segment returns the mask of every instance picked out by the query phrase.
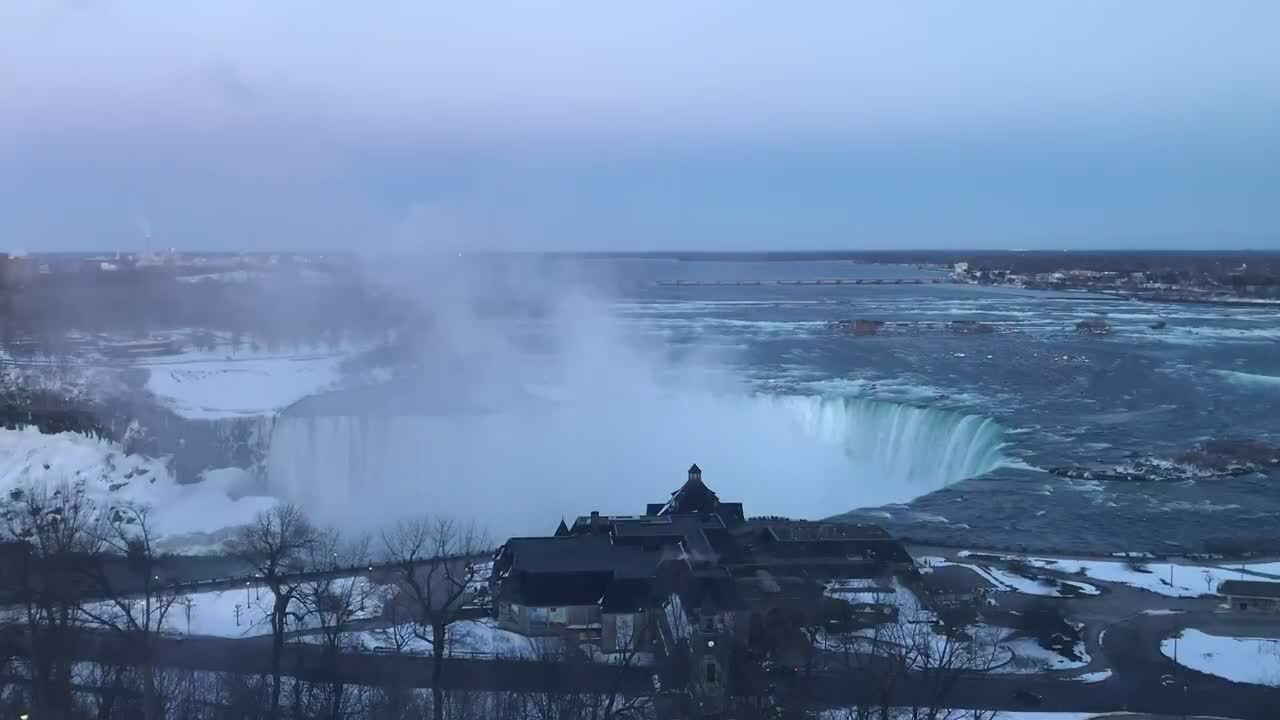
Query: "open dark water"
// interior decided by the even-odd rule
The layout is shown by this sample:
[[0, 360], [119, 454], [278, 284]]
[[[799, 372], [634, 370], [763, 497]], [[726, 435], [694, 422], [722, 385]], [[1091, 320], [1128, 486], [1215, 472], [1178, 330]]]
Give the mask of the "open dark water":
[[[1280, 312], [1273, 308], [1141, 303], [1103, 296], [958, 285], [775, 285], [774, 280], [940, 278], [940, 274], [908, 267], [822, 261], [764, 262], [606, 258], [572, 262], [572, 270], [487, 267], [466, 283], [483, 306], [476, 317], [446, 329], [413, 393], [402, 384], [359, 396], [378, 408], [343, 409], [346, 399], [303, 404], [275, 425], [267, 478], [274, 493], [312, 503], [317, 513], [386, 515], [388, 508], [430, 506], [486, 518], [500, 535], [548, 532], [561, 515], [589, 511], [634, 513], [676, 488], [687, 463], [697, 460], [722, 498], [745, 501], [748, 513], [875, 521], [915, 541], [1058, 552], [1202, 552], [1233, 543], [1259, 548], [1280, 542], [1280, 478], [1277, 473], [1150, 482], [1069, 479], [1046, 471], [1062, 466], [1107, 469], [1136, 460], [1168, 462], [1211, 437], [1280, 440]], [[593, 313], [573, 323], [572, 332], [543, 328], [534, 307], [551, 279], [588, 288]], [[651, 365], [635, 359], [638, 346], [717, 367], [717, 383], [653, 381]], [[872, 337], [835, 332], [828, 323], [853, 318], [885, 322]], [[1104, 337], [1078, 334], [1075, 322], [1103, 315], [1113, 331]], [[955, 320], [989, 324], [990, 334], [957, 333]], [[555, 364], [542, 361], [538, 335], [559, 349]], [[664, 285], [677, 280], [759, 285]]]
[[[1064, 551], [1202, 551], [1207, 541], [1259, 538], [1273, 545], [1280, 536], [1280, 474], [1147, 483], [1070, 480], [1042, 470], [1067, 465], [1107, 467], [1128, 462], [1133, 455], [1173, 458], [1206, 438], [1276, 438], [1280, 433], [1280, 308], [1141, 303], [1098, 296], [947, 284], [916, 286], [635, 286], [617, 309], [632, 322], [675, 343], [714, 344], [763, 392], [865, 399], [992, 418], [1005, 428], [1001, 452], [1010, 462], [905, 503], [851, 513], [849, 518], [874, 520], [921, 541]], [[635, 263], [632, 274], [661, 280], [937, 277], [911, 268], [832, 262], [754, 263], [709, 262]], [[854, 317], [887, 321], [876, 336], [858, 337], [830, 331], [826, 322]], [[1074, 332], [1078, 319], [1103, 315], [1114, 331], [1103, 338]], [[962, 335], [943, 326], [959, 319], [992, 324], [992, 335]], [[935, 457], [934, 448], [914, 447], [902, 451]]]

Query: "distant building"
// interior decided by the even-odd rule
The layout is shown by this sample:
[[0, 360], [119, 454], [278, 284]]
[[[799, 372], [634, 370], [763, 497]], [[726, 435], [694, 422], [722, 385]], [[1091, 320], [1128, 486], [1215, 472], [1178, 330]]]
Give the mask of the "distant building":
[[1269, 581], [1227, 580], [1220, 583], [1218, 587], [1218, 594], [1225, 596], [1231, 609], [1242, 612], [1280, 613], [1280, 582]]

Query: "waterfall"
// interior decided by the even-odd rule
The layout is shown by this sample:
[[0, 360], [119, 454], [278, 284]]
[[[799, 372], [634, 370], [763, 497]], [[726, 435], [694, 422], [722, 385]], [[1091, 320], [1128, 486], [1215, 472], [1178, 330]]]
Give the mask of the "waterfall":
[[324, 521], [372, 528], [398, 516], [434, 512], [474, 517], [485, 522], [495, 534], [548, 532], [560, 518], [596, 510], [616, 514], [642, 513], [646, 503], [663, 501], [683, 481], [683, 469], [695, 461], [705, 469], [707, 482], [725, 501], [744, 501], [747, 513], [822, 518], [860, 507], [907, 501], [961, 479], [986, 473], [1002, 463], [1003, 428], [991, 418], [885, 402], [826, 397], [686, 393], [633, 395], [515, 407], [507, 411], [481, 414], [413, 415], [282, 415], [273, 429], [267, 459], [267, 487], [274, 494], [300, 503]]
[[800, 423], [808, 433], [831, 442], [842, 443], [851, 458], [861, 460], [883, 470], [887, 480], [909, 487], [930, 491], [959, 480], [989, 472], [1005, 461], [1001, 451], [1005, 429], [991, 418], [948, 411], [873, 400], [799, 396], [762, 396], [761, 401], [778, 405], [779, 410]]

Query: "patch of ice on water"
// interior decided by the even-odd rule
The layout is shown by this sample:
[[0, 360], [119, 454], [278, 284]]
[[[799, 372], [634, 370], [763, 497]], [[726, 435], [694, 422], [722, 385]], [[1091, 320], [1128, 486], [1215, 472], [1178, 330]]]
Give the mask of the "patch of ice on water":
[[1214, 370], [1213, 373], [1229, 381], [1234, 384], [1246, 386], [1252, 388], [1265, 388], [1275, 390], [1280, 390], [1280, 376], [1275, 376], [1226, 370]]

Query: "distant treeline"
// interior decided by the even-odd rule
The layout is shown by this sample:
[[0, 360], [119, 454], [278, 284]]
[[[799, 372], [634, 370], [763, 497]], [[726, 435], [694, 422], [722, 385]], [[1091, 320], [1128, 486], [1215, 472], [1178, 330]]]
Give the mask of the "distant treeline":
[[337, 274], [322, 282], [309, 282], [284, 273], [244, 282], [181, 282], [172, 271], [160, 268], [134, 271], [63, 273], [16, 278], [0, 276], [0, 342], [11, 355], [34, 354], [57, 356], [71, 353], [67, 333], [102, 333], [118, 338], [147, 338], [152, 332], [191, 328], [227, 333], [233, 345], [261, 345], [267, 348], [320, 344], [336, 345], [367, 339], [403, 321], [409, 309], [357, 279]]
[[866, 262], [951, 265], [966, 261], [974, 271], [1007, 271], [1019, 274], [1032, 274], [1071, 270], [1126, 273], [1139, 272], [1180, 279], [1246, 277], [1250, 279], [1280, 278], [1280, 251], [1157, 251], [1147, 252], [1125, 251], [1106, 252], [1100, 251], [958, 251], [894, 251], [859, 253], [857, 258]]

